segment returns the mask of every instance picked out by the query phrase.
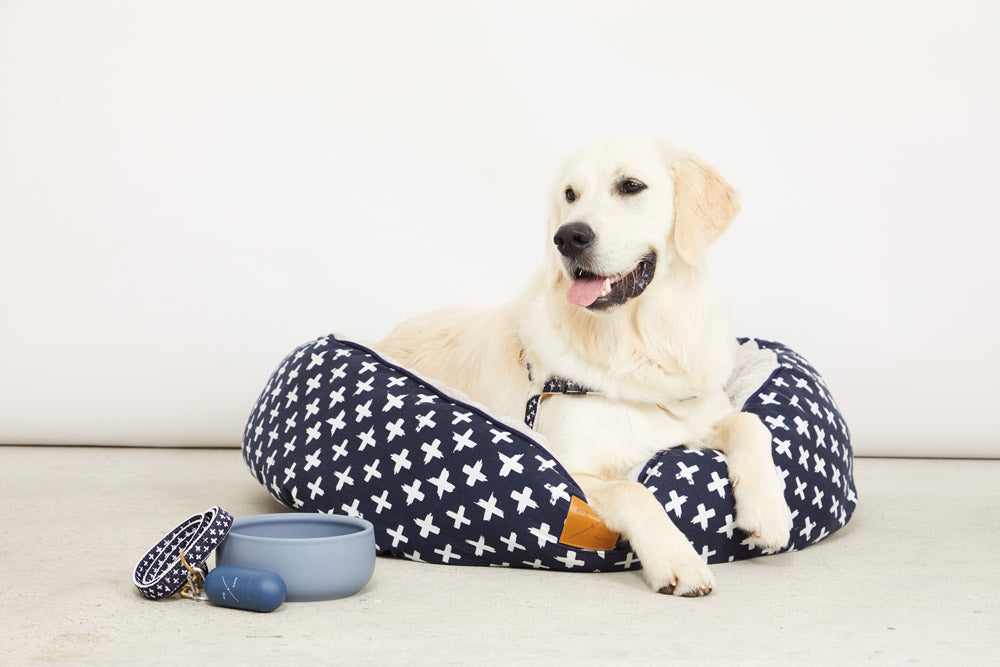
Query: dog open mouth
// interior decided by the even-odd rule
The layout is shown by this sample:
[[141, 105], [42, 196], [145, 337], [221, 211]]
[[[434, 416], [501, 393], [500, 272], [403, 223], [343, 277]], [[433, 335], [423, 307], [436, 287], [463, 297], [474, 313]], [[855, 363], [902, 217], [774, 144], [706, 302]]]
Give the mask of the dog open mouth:
[[623, 304], [630, 299], [639, 296], [648, 287], [654, 276], [656, 264], [656, 256], [654, 252], [648, 252], [629, 272], [611, 276], [600, 276], [578, 267], [573, 274], [575, 279], [567, 292], [567, 298], [571, 303], [595, 310]]

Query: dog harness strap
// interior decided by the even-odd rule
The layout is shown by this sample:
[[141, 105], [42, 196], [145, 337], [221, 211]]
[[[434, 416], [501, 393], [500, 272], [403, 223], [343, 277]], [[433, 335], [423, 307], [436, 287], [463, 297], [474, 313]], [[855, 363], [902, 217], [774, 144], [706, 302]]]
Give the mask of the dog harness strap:
[[227, 536], [234, 518], [225, 510], [218, 506], [213, 506], [204, 512], [193, 516], [169, 533], [139, 561], [134, 572], [134, 584], [145, 598], [156, 600], [171, 596], [180, 591], [188, 579], [188, 572], [184, 563], [185, 559], [194, 569], [204, 571], [205, 563], [210, 554]]
[[[545, 396], [556, 394], [571, 395], [582, 395], [598, 393], [580, 384], [568, 379], [552, 376], [544, 384], [541, 392], [531, 396], [526, 405], [524, 421], [529, 428], [534, 428], [534, 424], [537, 417], [538, 407]], [[529, 378], [531, 378], [530, 365], [528, 366]]]

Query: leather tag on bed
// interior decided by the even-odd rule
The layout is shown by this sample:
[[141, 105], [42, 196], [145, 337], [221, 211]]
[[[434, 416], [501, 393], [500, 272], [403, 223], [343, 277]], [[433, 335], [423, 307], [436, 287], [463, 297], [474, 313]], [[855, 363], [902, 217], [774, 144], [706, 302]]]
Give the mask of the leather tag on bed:
[[573, 495], [564, 526], [559, 541], [564, 545], [585, 549], [603, 551], [612, 550], [616, 545], [620, 534], [611, 530], [605, 525], [587, 503]]

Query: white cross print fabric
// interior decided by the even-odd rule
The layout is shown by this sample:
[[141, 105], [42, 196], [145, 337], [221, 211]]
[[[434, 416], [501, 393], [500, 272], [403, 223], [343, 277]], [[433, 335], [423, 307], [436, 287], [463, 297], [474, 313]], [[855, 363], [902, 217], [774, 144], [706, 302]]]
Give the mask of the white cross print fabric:
[[[330, 335], [296, 348], [270, 377], [249, 418], [243, 438], [243, 456], [256, 478], [283, 504], [298, 511], [335, 513], [361, 517], [374, 524], [378, 553], [440, 564], [487, 565], [582, 571], [628, 570], [642, 566], [624, 541], [608, 552], [563, 545], [560, 539], [573, 496], [585, 496], [563, 467], [522, 428], [516, 428], [381, 358], [368, 348]], [[754, 341], [775, 351], [782, 365], [748, 401], [745, 408], [760, 415], [774, 436], [774, 460], [784, 479], [794, 518], [792, 550], [815, 543], [847, 522], [856, 503], [848, 429], [820, 378], [799, 356], [778, 344]], [[732, 527], [733, 508], [724, 456], [711, 450], [692, 451], [678, 448], [662, 452], [642, 470], [640, 480], [652, 490], [671, 517], [709, 563], [762, 555], [739, 544], [746, 537]]]

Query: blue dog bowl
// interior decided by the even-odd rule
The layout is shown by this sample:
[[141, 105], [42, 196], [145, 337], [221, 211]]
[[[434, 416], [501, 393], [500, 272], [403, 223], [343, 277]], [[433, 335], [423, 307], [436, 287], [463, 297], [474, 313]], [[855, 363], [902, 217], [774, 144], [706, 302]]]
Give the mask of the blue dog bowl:
[[227, 537], [216, 551], [216, 564], [257, 569], [275, 572], [285, 581], [288, 601], [310, 601], [342, 598], [355, 594], [365, 586], [373, 574], [375, 562], [374, 530], [372, 524], [362, 519], [344, 516], [323, 514], [268, 514], [243, 517], [235, 520]]

